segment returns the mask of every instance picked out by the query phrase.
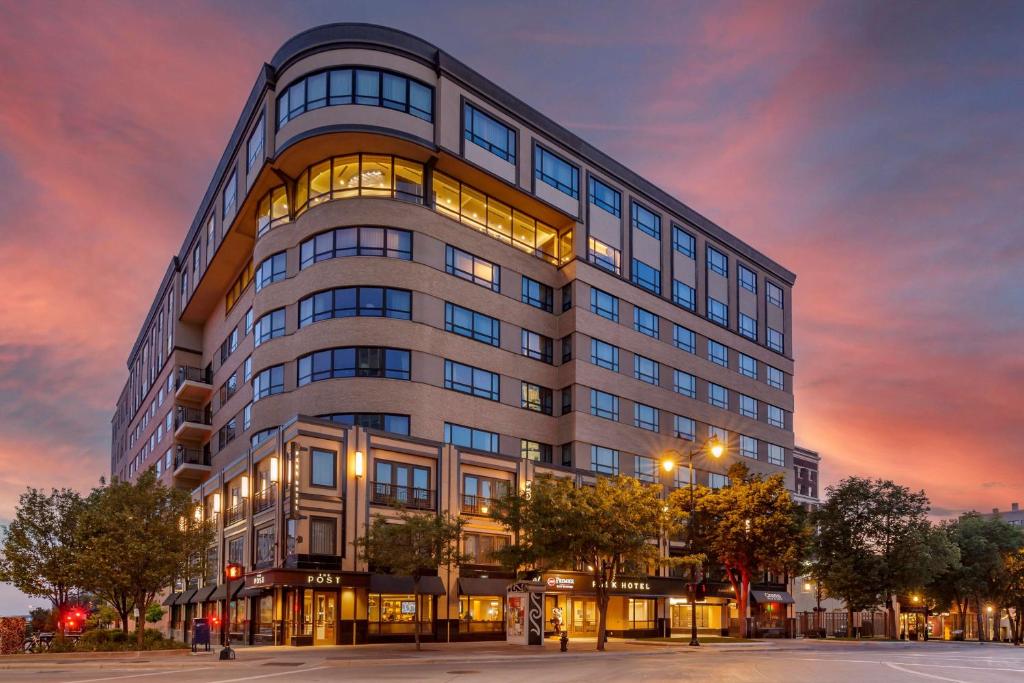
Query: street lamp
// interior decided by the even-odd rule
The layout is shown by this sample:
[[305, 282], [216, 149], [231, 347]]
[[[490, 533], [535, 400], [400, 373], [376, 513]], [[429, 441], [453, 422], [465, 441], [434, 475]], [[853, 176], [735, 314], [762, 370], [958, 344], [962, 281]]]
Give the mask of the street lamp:
[[[662, 460], [662, 466], [665, 472], [672, 472], [677, 464], [677, 459], [685, 458], [687, 462], [689, 471], [689, 519], [687, 524], [688, 538], [688, 545], [692, 553], [694, 544], [695, 496], [695, 478], [693, 466], [694, 457], [699, 454], [707, 454], [716, 459], [722, 456], [725, 451], [725, 446], [716, 436], [712, 436], [699, 447], [691, 447], [685, 455], [675, 450], [668, 450]], [[690, 610], [691, 614], [691, 633], [690, 646], [699, 646], [697, 634], [696, 605], [697, 589], [696, 582], [697, 568], [693, 565], [691, 572]], [[670, 457], [673, 453], [676, 457]]]

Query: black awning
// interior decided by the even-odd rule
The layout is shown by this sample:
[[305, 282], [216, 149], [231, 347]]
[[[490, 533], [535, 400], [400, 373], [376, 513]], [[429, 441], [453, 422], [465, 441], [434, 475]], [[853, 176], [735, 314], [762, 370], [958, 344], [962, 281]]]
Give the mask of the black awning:
[[464, 595], [504, 596], [512, 580], [501, 578], [459, 578], [459, 592]]
[[195, 593], [190, 600], [190, 604], [199, 604], [208, 601], [209, 597], [216, 589], [216, 585], [209, 585], [211, 586], [200, 587]]
[[[379, 574], [370, 575], [369, 593], [392, 594], [413, 594], [413, 578], [409, 576], [402, 576]], [[445, 595], [445, 589], [439, 576], [425, 576], [420, 578], [420, 594]]]
[[750, 597], [756, 602], [761, 604], [768, 603], [794, 604], [796, 600], [786, 591], [767, 591], [750, 589]]
[[[245, 598], [254, 597], [258, 597], [263, 595], [270, 591], [270, 587], [247, 587], [243, 590], [236, 590], [235, 595], [237, 597], [239, 596]], [[241, 583], [239, 588], [241, 589]]]
[[182, 592], [178, 594], [178, 597], [175, 603], [177, 605], [181, 605], [188, 604], [196, 592], [197, 589], [191, 589]]
[[164, 600], [162, 603], [163, 606], [169, 606], [174, 605], [176, 601], [180, 594], [181, 593], [175, 592], [171, 592]]
[[[222, 583], [218, 585], [214, 591], [206, 598], [206, 601], [211, 602], [217, 602], [227, 599], [227, 584]], [[232, 600], [240, 592], [244, 585], [240, 580], [234, 584], [232, 594]]]

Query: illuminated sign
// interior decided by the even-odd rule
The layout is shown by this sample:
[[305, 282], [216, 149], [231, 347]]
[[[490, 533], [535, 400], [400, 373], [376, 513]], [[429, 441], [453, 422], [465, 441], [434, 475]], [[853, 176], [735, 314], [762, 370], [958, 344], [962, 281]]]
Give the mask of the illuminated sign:
[[[613, 580], [610, 585], [610, 590], [646, 591], [651, 591], [650, 584], [648, 581], [628, 579], [626, 580]], [[591, 586], [597, 588], [597, 581], [592, 581]]]
[[309, 574], [306, 579], [306, 583], [312, 585], [341, 585], [342, 581], [342, 577], [338, 575], [324, 573], [320, 573], [315, 575]]
[[266, 580], [265, 577], [261, 572], [252, 577], [252, 585], [264, 585]]
[[575, 586], [575, 579], [571, 577], [551, 576], [553, 577], [548, 577], [546, 582], [548, 587], [554, 589], [573, 589]]
[[783, 595], [779, 593], [773, 592], [765, 592], [764, 595], [766, 601], [777, 602], [783, 602], [785, 599]]

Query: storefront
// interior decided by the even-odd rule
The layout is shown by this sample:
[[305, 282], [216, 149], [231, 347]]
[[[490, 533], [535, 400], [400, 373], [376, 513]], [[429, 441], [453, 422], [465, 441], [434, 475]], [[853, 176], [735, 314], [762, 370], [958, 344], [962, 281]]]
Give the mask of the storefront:
[[785, 590], [760, 590], [750, 589], [751, 615], [755, 636], [766, 637], [790, 637], [795, 634], [795, 627], [789, 613], [789, 606], [795, 603], [794, 598]]
[[445, 595], [444, 585], [438, 576], [420, 577], [418, 603], [414, 590], [413, 577], [376, 574], [369, 576], [367, 642], [388, 642], [413, 640], [418, 629], [421, 639], [445, 639], [438, 636], [436, 615], [439, 596]]
[[503, 578], [460, 578], [458, 582], [459, 590], [459, 607], [458, 640], [480, 640], [505, 639], [505, 604], [507, 587], [512, 580]]
[[691, 605], [688, 597], [673, 597], [669, 599], [670, 624], [673, 635], [689, 637], [692, 625], [692, 610], [695, 609], [698, 633], [706, 635], [728, 635], [730, 620], [737, 618], [736, 605], [727, 598], [709, 596]]

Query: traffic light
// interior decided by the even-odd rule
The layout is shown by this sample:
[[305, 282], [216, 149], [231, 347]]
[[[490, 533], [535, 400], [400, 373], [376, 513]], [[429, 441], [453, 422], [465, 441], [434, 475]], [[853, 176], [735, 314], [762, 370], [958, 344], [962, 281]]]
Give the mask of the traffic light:
[[707, 587], [704, 582], [700, 582], [695, 585], [695, 589], [694, 594], [695, 601], [705, 600], [707, 596]]
[[225, 577], [228, 581], [238, 579], [242, 577], [242, 566], [236, 563], [230, 563], [225, 566]]

